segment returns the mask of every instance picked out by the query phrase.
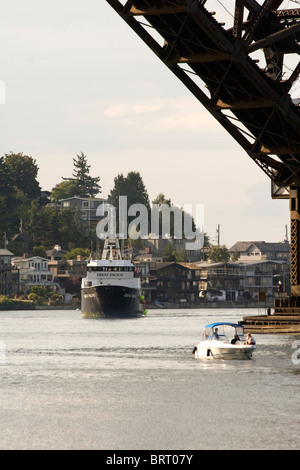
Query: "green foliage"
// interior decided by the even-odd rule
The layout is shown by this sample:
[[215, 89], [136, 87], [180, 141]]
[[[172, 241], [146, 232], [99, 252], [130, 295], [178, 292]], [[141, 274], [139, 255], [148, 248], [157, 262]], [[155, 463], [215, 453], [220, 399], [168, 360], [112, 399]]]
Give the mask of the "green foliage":
[[170, 242], [166, 247], [163, 252], [163, 261], [167, 262], [168, 261], [173, 262], [171, 261], [176, 261], [175, 250], [174, 251], [172, 247]]
[[49, 299], [50, 299], [49, 303], [51, 304], [49, 305], [61, 305], [63, 304], [63, 300], [62, 297], [57, 294], [54, 293], [50, 295]]
[[238, 261], [239, 259], [239, 254], [236, 250], [232, 255], [232, 257], [231, 257], [233, 261]]
[[[87, 161], [87, 156], [82, 153], [76, 157], [78, 158], [73, 158], [73, 164], [74, 168], [73, 173], [73, 178], [63, 178], [64, 180], [69, 182], [73, 182], [77, 187], [76, 192], [74, 187], [74, 191], [76, 196], [83, 197], [95, 197], [101, 190], [100, 181], [100, 177], [90, 177], [90, 166]], [[71, 197], [70, 195], [66, 197]]]
[[139, 172], [132, 172], [134, 171], [128, 173], [125, 178], [123, 174], [119, 174], [114, 180], [114, 186], [107, 198], [107, 202], [113, 205], [117, 210], [119, 205], [119, 196], [127, 196], [127, 202], [128, 208], [134, 204], [142, 204], [146, 207], [149, 212], [150, 206], [149, 197], [145, 186], [142, 178]]
[[65, 259], [77, 259], [77, 256], [82, 256], [83, 259], [89, 259], [90, 257], [90, 250], [86, 248], [74, 248], [66, 254]]
[[0, 295], [0, 311], [11, 310], [18, 310], [31, 309], [33, 306], [33, 302], [31, 301], [13, 298], [8, 297], [6, 296]]
[[[135, 204], [141, 204], [146, 207], [148, 212], [148, 216], [150, 216], [150, 203], [148, 194], [142, 178], [139, 172], [132, 172], [134, 171], [128, 173], [125, 178], [123, 174], [119, 174], [114, 180], [114, 186], [107, 198], [107, 202], [112, 205], [116, 208], [117, 226], [117, 230], [118, 232], [119, 208], [119, 196], [127, 196], [127, 208]], [[136, 216], [129, 216], [127, 219], [129, 225], [131, 221], [136, 219]]]
[[43, 303], [43, 298], [42, 298], [37, 294], [33, 292], [28, 295], [28, 300], [29, 300], [35, 303], [39, 304]]
[[51, 193], [50, 198], [52, 202], [57, 202], [62, 199], [65, 199], [73, 197], [78, 196], [80, 191], [79, 188], [78, 182], [75, 180], [69, 179], [71, 180], [65, 180], [58, 184], [53, 188]]
[[229, 261], [230, 259], [230, 254], [226, 246], [224, 245], [220, 246], [211, 246], [210, 249], [208, 256], [213, 262], [223, 262], [225, 263]]
[[159, 217], [159, 235], [165, 235], [163, 232], [164, 227], [163, 226], [163, 220], [166, 220], [167, 224], [170, 228], [170, 235], [174, 237], [174, 230], [179, 230], [179, 227], [175, 227], [175, 220], [179, 219], [179, 223], [181, 220], [181, 233], [183, 237], [185, 234], [184, 219], [185, 215], [189, 217], [191, 223], [190, 227], [194, 232], [196, 230], [196, 226], [193, 217], [185, 212], [182, 208], [175, 207], [173, 208], [177, 211], [177, 215], [174, 215], [174, 211], [169, 209], [174, 206], [170, 199], [166, 199], [165, 194], [161, 193], [154, 199], [153, 204], [156, 204], [160, 206]]
[[4, 157], [0, 157], [0, 231], [2, 236], [3, 232], [12, 233], [17, 226], [16, 205], [16, 189], [13, 183], [13, 177], [10, 172], [9, 168], [6, 162]]
[[75, 246], [84, 246], [89, 243], [90, 237], [89, 229], [85, 221], [82, 219], [80, 211], [78, 208], [65, 208], [61, 210], [57, 207], [50, 206], [40, 207], [37, 201], [33, 201], [30, 208], [28, 222], [25, 228], [27, 233], [30, 234], [34, 241], [35, 246], [43, 246], [49, 248], [53, 247], [56, 243], [64, 247]]
[[28, 211], [32, 200], [38, 200], [41, 195], [41, 190], [37, 178], [38, 168], [34, 159], [21, 153], [16, 154], [12, 152], [0, 158], [0, 232], [7, 232], [7, 235], [15, 233], [19, 230], [20, 220], [26, 221], [28, 216]]
[[46, 249], [44, 245], [39, 245], [41, 246], [34, 246], [33, 249], [33, 255], [35, 256], [39, 256], [43, 258], [47, 258], [47, 256]]
[[184, 249], [180, 250], [173, 249], [171, 243], [169, 243], [166, 247], [163, 252], [163, 261], [168, 262], [166, 261], [175, 262], [185, 262], [187, 261], [187, 257]]
[[5, 154], [5, 161], [10, 173], [13, 183], [14, 187], [21, 191], [23, 195], [24, 195], [30, 199], [37, 198], [41, 195], [41, 189], [37, 180], [38, 168], [36, 161], [32, 157], [25, 155], [21, 152], [16, 154], [12, 152], [9, 154]]
[[45, 298], [47, 294], [47, 291], [45, 287], [44, 286], [36, 285], [37, 286], [32, 286], [29, 291], [29, 292], [37, 295], [37, 296]]

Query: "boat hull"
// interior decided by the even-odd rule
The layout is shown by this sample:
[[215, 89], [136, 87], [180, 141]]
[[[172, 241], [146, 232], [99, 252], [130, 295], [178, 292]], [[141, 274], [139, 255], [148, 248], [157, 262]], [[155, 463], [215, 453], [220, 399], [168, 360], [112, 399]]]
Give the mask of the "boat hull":
[[215, 359], [237, 359], [242, 360], [247, 359], [251, 359], [256, 346], [250, 345], [234, 345], [225, 343], [221, 344], [217, 341], [204, 341], [197, 346], [194, 353], [196, 358]]
[[84, 318], [119, 318], [136, 317], [142, 314], [142, 308], [140, 298], [140, 290], [133, 288], [121, 286], [105, 285], [93, 286], [82, 288], [81, 296], [82, 296], [81, 306], [82, 316]]

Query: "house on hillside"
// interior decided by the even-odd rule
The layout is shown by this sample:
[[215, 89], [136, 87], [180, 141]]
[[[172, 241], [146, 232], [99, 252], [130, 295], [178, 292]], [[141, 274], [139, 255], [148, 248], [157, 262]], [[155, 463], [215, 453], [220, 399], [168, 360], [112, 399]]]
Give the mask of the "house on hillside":
[[288, 241], [275, 243], [262, 241], [241, 241], [234, 244], [229, 250], [230, 254], [235, 256], [240, 261], [253, 261], [272, 260], [284, 261], [288, 262], [290, 255], [290, 245]]
[[64, 258], [66, 256], [67, 252], [68, 251], [63, 250], [60, 245], [56, 244], [53, 249], [49, 250], [46, 251], [47, 256], [48, 260], [54, 261], [55, 260], [60, 260]]
[[22, 257], [16, 257], [12, 259], [12, 263], [15, 268], [19, 270], [20, 282], [20, 290], [26, 292], [33, 286], [38, 285], [43, 286], [47, 288], [53, 289], [56, 285], [54, 281], [54, 277], [53, 272], [49, 271], [48, 264], [49, 263], [48, 259], [38, 256], [34, 256], [29, 258]]
[[61, 209], [68, 208], [76, 207], [76, 208], [80, 209], [82, 218], [90, 222], [97, 222], [101, 219], [96, 213], [99, 206], [105, 202], [105, 199], [101, 198], [94, 198], [74, 197], [63, 199], [59, 201]]
[[79, 285], [83, 277], [86, 277], [87, 271], [87, 261], [83, 259], [82, 255], [78, 255], [76, 259], [65, 259], [67, 252], [62, 249], [60, 245], [55, 245], [53, 249], [47, 251], [48, 263], [48, 269], [52, 272], [54, 277], [54, 281], [58, 283], [62, 288], [67, 290], [69, 285], [75, 283]]

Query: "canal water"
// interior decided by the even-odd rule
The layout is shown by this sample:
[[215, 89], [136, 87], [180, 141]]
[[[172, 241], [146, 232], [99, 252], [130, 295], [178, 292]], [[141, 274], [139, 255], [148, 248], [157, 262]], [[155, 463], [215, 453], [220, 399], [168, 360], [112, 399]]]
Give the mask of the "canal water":
[[[182, 310], [150, 310], [146, 317], [124, 320], [82, 320], [79, 311], [54, 310], [38, 311], [0, 312], [0, 340], [2, 347], [0, 360], [0, 449], [7, 449], [188, 450], [215, 449], [299, 449], [300, 413], [299, 381], [300, 377], [300, 336], [272, 335], [256, 335], [257, 349], [251, 361], [216, 361], [196, 360], [192, 354], [193, 347], [200, 339], [203, 325], [217, 320], [236, 321], [241, 320], [244, 312], [240, 310]], [[247, 315], [258, 312], [247, 310]]]

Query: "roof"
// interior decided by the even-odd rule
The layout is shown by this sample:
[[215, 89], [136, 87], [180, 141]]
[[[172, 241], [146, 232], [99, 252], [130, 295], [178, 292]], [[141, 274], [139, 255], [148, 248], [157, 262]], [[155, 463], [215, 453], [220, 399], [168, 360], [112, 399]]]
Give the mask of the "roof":
[[14, 254], [9, 251], [10, 250], [4, 249], [0, 249], [0, 256], [14, 256]]
[[87, 201], [100, 201], [102, 202], [106, 200], [104, 198], [96, 197], [87, 197], [73, 196], [68, 198], [60, 199], [59, 202], [74, 200]]
[[58, 250], [56, 248], [52, 248], [54, 249], [48, 250], [47, 249], [46, 253], [48, 257], [51, 256], [55, 256], [55, 255], [63, 257], [64, 256], [67, 254], [67, 251], [63, 250], [62, 249]]
[[169, 266], [174, 265], [180, 266], [186, 269], [189, 269], [194, 270], [199, 269], [199, 266], [195, 265], [194, 263], [182, 262], [171, 261], [171, 262], [157, 262], [155, 268], [158, 270], [165, 268]]
[[256, 246], [261, 252], [289, 252], [290, 250], [290, 246], [289, 242], [285, 241], [286, 242], [275, 242], [255, 241], [239, 241], [234, 244], [229, 250], [231, 252], [246, 252], [251, 246], [252, 245]]
[[38, 256], [32, 256], [27, 258], [21, 257], [15, 257], [13, 258], [13, 262], [25, 262], [39, 259], [40, 260], [44, 262], [49, 262], [49, 260], [48, 259], [37, 255]]
[[205, 328], [212, 328], [218, 326], [224, 325], [228, 325], [236, 328], [237, 327], [242, 327], [243, 329], [243, 325], [241, 324], [232, 323], [228, 322], [215, 322], [207, 325], [205, 325]]

